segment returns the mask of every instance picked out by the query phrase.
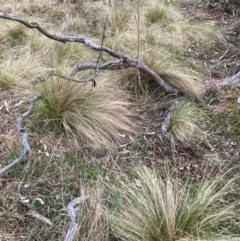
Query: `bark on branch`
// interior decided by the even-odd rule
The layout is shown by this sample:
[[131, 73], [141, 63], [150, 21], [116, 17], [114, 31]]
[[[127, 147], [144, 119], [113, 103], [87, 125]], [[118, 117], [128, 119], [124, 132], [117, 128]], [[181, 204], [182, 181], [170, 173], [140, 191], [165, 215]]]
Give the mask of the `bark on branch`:
[[113, 50], [107, 47], [96, 44], [93, 40], [90, 39], [85, 37], [67, 36], [61, 36], [49, 33], [48, 31], [41, 27], [38, 23], [34, 22], [29, 22], [23, 18], [11, 14], [0, 12], [0, 18], [5, 19], [16, 21], [24, 25], [29, 28], [33, 29], [35, 28], [36, 29], [44, 35], [49, 38], [63, 43], [70, 42], [75, 42], [84, 44], [95, 51], [101, 51], [106, 53], [112, 57], [119, 59], [122, 63], [125, 68], [134, 67], [132, 68], [137, 68], [149, 75], [153, 80], [167, 91], [173, 93], [178, 93], [181, 91], [176, 88], [172, 86], [167, 83], [156, 73], [143, 63], [137, 60], [130, 58], [119, 52]]
[[71, 220], [70, 223], [69, 228], [67, 234], [65, 238], [65, 241], [72, 241], [74, 237], [76, 231], [77, 219], [77, 213], [75, 209], [75, 206], [78, 205], [83, 202], [87, 199], [88, 199], [88, 196], [84, 196], [84, 195], [78, 198], [73, 199], [67, 206], [66, 210], [69, 215]]
[[34, 108], [36, 102], [40, 97], [40, 95], [38, 95], [33, 98], [27, 101], [23, 101], [15, 105], [14, 107], [18, 107], [21, 104], [26, 102], [30, 104], [29, 109], [23, 114], [21, 116], [18, 120], [17, 125], [17, 130], [20, 135], [21, 135], [22, 141], [23, 151], [21, 155], [11, 163], [0, 170], [0, 175], [4, 174], [5, 173], [14, 166], [19, 163], [20, 163], [27, 155], [29, 160], [30, 159], [32, 158], [32, 154], [30, 146], [28, 142], [28, 134], [23, 127], [23, 122], [27, 116], [28, 117], [31, 114]]
[[27, 118], [33, 111], [34, 107], [37, 100], [40, 99], [40, 95], [36, 95], [35, 97], [29, 100], [25, 101], [21, 101], [14, 106], [14, 108], [16, 108], [21, 105], [24, 104], [29, 103], [29, 107], [27, 111], [20, 116], [17, 123], [17, 130], [20, 135], [21, 135], [22, 141], [23, 151], [21, 155], [11, 163], [0, 170], [0, 175], [4, 174], [5, 173], [14, 166], [21, 162], [26, 157], [28, 157], [28, 160], [26, 166], [25, 166], [22, 178], [18, 185], [17, 192], [19, 198], [22, 203], [23, 204], [29, 208], [30, 210], [27, 214], [27, 215], [36, 219], [48, 225], [48, 226], [52, 226], [53, 224], [51, 221], [42, 215], [33, 210], [27, 199], [21, 194], [21, 189], [24, 182], [26, 178], [27, 174], [32, 162], [32, 152], [30, 146], [28, 142], [28, 134], [23, 127], [23, 123], [26, 117]]
[[205, 83], [203, 87], [204, 87], [205, 91], [205, 92], [211, 89], [211, 88], [215, 88], [217, 86], [230, 86], [234, 85], [238, 86], [239, 89], [240, 87], [240, 72], [239, 72], [233, 76], [229, 78], [219, 80], [215, 80], [208, 82]]

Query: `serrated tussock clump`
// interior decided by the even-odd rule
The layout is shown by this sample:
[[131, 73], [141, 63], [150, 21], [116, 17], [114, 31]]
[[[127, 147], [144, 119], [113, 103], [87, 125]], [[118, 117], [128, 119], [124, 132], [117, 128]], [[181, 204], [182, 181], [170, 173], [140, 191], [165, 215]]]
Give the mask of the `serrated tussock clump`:
[[111, 146], [118, 143], [121, 139], [120, 135], [122, 131], [127, 132], [134, 132], [134, 127], [133, 114], [130, 110], [131, 105], [128, 101], [129, 96], [125, 92], [114, 86], [108, 78], [103, 78], [99, 80], [96, 87], [92, 88], [88, 85], [83, 87], [81, 83], [70, 82], [66, 80], [57, 78], [53, 78], [39, 85], [37, 89], [41, 96], [41, 99], [39, 105], [36, 110], [36, 116], [42, 120], [46, 118], [46, 122], [48, 125], [63, 128], [68, 135], [74, 137], [78, 142], [85, 146], [95, 148]]
[[[233, 221], [238, 216], [233, 212], [237, 204], [228, 202], [226, 198], [231, 192], [235, 178], [228, 180], [224, 185], [220, 185], [223, 176], [218, 176], [212, 181], [204, 181], [196, 185], [190, 181], [182, 182], [178, 179], [174, 179], [168, 174], [164, 179], [155, 171], [144, 167], [136, 169], [134, 182], [127, 178], [119, 183], [120, 188], [118, 189], [120, 193], [119, 209], [114, 212], [108, 212], [108, 216], [114, 233], [120, 240], [137, 241], [177, 241], [181, 240], [188, 241], [195, 241], [200, 240], [204, 241], [221, 240], [231, 240], [228, 230], [221, 229], [221, 223], [228, 223], [228, 228], [236, 226]], [[221, 201], [226, 200], [226, 202]]]

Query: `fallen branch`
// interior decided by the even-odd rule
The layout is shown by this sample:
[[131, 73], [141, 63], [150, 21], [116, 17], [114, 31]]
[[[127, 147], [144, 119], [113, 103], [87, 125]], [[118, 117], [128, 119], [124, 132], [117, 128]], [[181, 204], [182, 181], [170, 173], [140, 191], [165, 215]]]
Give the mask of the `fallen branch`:
[[[40, 32], [47, 37], [56, 41], [64, 43], [69, 42], [75, 42], [84, 44], [95, 51], [105, 52], [109, 55], [122, 61], [123, 65], [123, 66], [136, 68], [144, 72], [152, 78], [156, 83], [162, 87], [167, 91], [173, 93], [178, 93], [181, 91], [176, 88], [172, 86], [167, 83], [156, 73], [143, 63], [137, 60], [128, 57], [121, 53], [104, 46], [96, 44], [93, 40], [90, 39], [85, 37], [65, 36], [60, 36], [53, 34], [50, 33], [43, 28], [37, 23], [35, 22], [31, 22], [31, 23], [24, 19], [20, 17], [11, 14], [0, 12], [0, 18], [5, 19], [16, 21], [21, 23], [27, 27], [32, 29], [36, 29]], [[97, 70], [99, 65], [97, 62], [96, 70]]]
[[21, 104], [25, 103], [29, 103], [30, 105], [28, 110], [23, 114], [21, 116], [18, 120], [17, 125], [17, 130], [20, 135], [21, 135], [22, 139], [22, 141], [23, 151], [21, 155], [11, 163], [0, 170], [0, 175], [4, 174], [5, 173], [14, 166], [19, 163], [27, 156], [31, 161], [32, 155], [32, 154], [29, 143], [28, 142], [28, 135], [26, 131], [24, 130], [23, 126], [23, 122], [25, 118], [29, 116], [32, 112], [34, 108], [36, 102], [40, 97], [40, 95], [38, 95], [33, 98], [27, 101], [22, 101], [16, 104], [14, 107], [18, 107]]
[[168, 131], [171, 124], [173, 114], [173, 110], [179, 105], [179, 102], [177, 101], [175, 101], [170, 108], [165, 114], [165, 116], [161, 126], [161, 135], [169, 140], [171, 144], [171, 148], [173, 152], [174, 151], [176, 150], [174, 139], [172, 134]]
[[70, 223], [69, 228], [67, 234], [65, 238], [65, 241], [72, 241], [74, 237], [76, 231], [77, 219], [77, 214], [75, 208], [75, 206], [85, 201], [90, 196], [86, 196], [84, 195], [78, 198], [73, 199], [67, 206], [66, 210], [69, 215], [71, 220]]
[[24, 169], [23, 177], [19, 183], [17, 190], [17, 193], [21, 203], [28, 207], [30, 210], [27, 214], [27, 215], [37, 219], [38, 220], [48, 225], [49, 226], [53, 226], [53, 224], [50, 220], [34, 211], [32, 209], [31, 205], [29, 204], [29, 200], [26, 199], [21, 193], [21, 188], [25, 180], [33, 159], [32, 156], [32, 152], [30, 146], [28, 142], [28, 134], [23, 127], [23, 123], [26, 117], [28, 117], [33, 111], [35, 104], [38, 99], [40, 99], [40, 95], [36, 95], [35, 97], [29, 100], [23, 101], [21, 101], [13, 106], [16, 108], [23, 104], [29, 103], [30, 105], [27, 111], [23, 114], [22, 114], [18, 120], [17, 125], [17, 130], [20, 135], [21, 135], [22, 139], [22, 145], [24, 150], [23, 151], [19, 158], [16, 159], [11, 163], [0, 170], [0, 175], [4, 174], [5, 173], [14, 166], [21, 162], [26, 156], [28, 157], [28, 161]]
[[227, 78], [220, 80], [215, 80], [208, 82], [204, 83], [203, 87], [205, 90], [205, 92], [217, 86], [231, 86], [235, 85], [239, 87], [240, 87], [240, 72], [237, 73], [237, 74], [229, 78]]

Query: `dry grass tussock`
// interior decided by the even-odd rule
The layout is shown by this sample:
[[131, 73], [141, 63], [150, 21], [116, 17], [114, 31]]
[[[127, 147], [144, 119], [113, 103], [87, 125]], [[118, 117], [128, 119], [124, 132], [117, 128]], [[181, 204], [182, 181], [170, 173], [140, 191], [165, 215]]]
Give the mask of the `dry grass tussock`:
[[[229, 227], [234, 224], [234, 218], [236, 218], [234, 211], [236, 203], [229, 203], [226, 198], [231, 192], [234, 179], [229, 180], [222, 187], [219, 184], [224, 176], [218, 176], [212, 181], [205, 181], [195, 186], [191, 182], [181, 183], [179, 180], [173, 179], [169, 176], [163, 179], [154, 171], [144, 167], [136, 169], [136, 178], [134, 184], [130, 180], [120, 181], [121, 188], [120, 189], [121, 194], [120, 210], [109, 214], [109, 218], [115, 235], [122, 240], [135, 241], [157, 241], [175, 241], [180, 240], [189, 241], [206, 240], [204, 241], [221, 240], [231, 240], [228, 231], [220, 229], [221, 223], [228, 222]], [[221, 205], [219, 200], [225, 200]]]
[[206, 117], [202, 111], [191, 103], [190, 102], [182, 101], [183, 102], [178, 102], [172, 112], [171, 124], [169, 130], [178, 140], [187, 145], [191, 145], [196, 144], [200, 141], [206, 138], [206, 132], [204, 132], [204, 125]]
[[183, 17], [181, 13], [174, 7], [170, 4], [164, 4], [154, 0], [155, 1], [150, 1], [150, 3], [147, 7], [145, 11], [145, 15], [146, 21], [152, 24], [156, 23], [161, 24], [166, 24], [173, 21], [179, 21], [183, 19]]
[[143, 57], [143, 62], [150, 68], [160, 75], [165, 81], [171, 85], [176, 87], [177, 88], [181, 91], [199, 99], [201, 99], [203, 95], [203, 93], [199, 84], [193, 77], [178, 70], [178, 66], [173, 64], [171, 60], [171, 54], [168, 58], [167, 54], [166, 56], [162, 56], [162, 54], [155, 53], [152, 51], [144, 53]]
[[41, 75], [44, 71], [44, 67], [40, 65], [38, 60], [38, 56], [33, 55], [28, 51], [23, 50], [23, 52], [18, 55], [9, 57], [10, 56], [6, 56], [6, 59], [3, 59], [0, 65], [0, 88], [3, 89], [9, 89], [14, 87], [27, 89], [30, 87], [30, 82], [32, 82], [37, 76]]
[[[192, 76], [188, 74], [183, 73], [177, 65], [173, 65], [170, 60], [171, 56], [163, 56], [161, 52], [157, 52], [151, 51], [143, 54], [141, 58], [142, 62], [146, 64], [152, 70], [159, 74], [159, 76], [163, 78], [166, 82], [180, 90], [182, 92], [188, 94], [188, 96], [193, 97], [197, 99], [202, 99], [203, 95], [203, 91], [202, 91], [200, 83]], [[135, 93], [135, 96], [142, 95], [142, 94], [147, 97], [158, 90], [158, 89], [162, 90], [155, 82], [151, 77], [146, 74], [142, 72], [138, 73], [138, 71], [134, 69], [127, 69], [127, 70], [119, 72], [117, 76], [118, 80], [125, 89], [132, 91], [132, 93]]]
[[91, 191], [90, 190], [89, 197], [84, 203], [80, 204], [79, 211], [79, 220], [78, 224], [76, 237], [75, 240], [78, 241], [109, 241], [109, 229], [106, 217], [101, 206], [101, 198], [103, 190], [99, 187], [95, 187], [95, 189]]
[[67, 134], [74, 137], [79, 143], [95, 149], [102, 146], [106, 147], [112, 146], [120, 141], [121, 137], [120, 136], [121, 131], [126, 132], [134, 132], [135, 121], [133, 121], [133, 114], [130, 110], [131, 105], [128, 101], [129, 96], [113, 84], [110, 77], [104, 77], [96, 83], [98, 83], [97, 88], [91, 89], [88, 85], [84, 87], [80, 84], [56, 78], [50, 79], [40, 84], [37, 89], [42, 97], [36, 110], [36, 117], [39, 118], [52, 126], [63, 127]]

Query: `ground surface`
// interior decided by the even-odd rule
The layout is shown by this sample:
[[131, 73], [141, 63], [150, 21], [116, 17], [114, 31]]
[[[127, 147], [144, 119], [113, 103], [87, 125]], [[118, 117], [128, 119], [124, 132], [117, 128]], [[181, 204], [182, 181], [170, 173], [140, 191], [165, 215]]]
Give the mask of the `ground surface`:
[[[47, 212], [46, 216], [56, 221], [68, 219], [64, 212], [59, 215], [59, 209], [63, 208], [73, 196], [78, 195], [78, 191], [69, 195], [75, 182], [82, 180], [86, 181], [90, 178], [96, 178], [100, 175], [103, 180], [110, 185], [111, 175], [115, 173], [128, 172], [138, 163], [142, 162], [148, 166], [159, 168], [166, 166], [183, 175], [191, 173], [194, 179], [199, 180], [212, 171], [213, 165], [218, 169], [224, 165], [226, 160], [230, 161], [231, 165], [238, 165], [240, 158], [239, 148], [240, 140], [240, 107], [237, 103], [237, 98], [240, 93], [235, 86], [210, 91], [205, 98], [199, 104], [208, 115], [209, 120], [206, 127], [207, 137], [201, 145], [189, 147], [177, 142], [175, 151], [173, 151], [169, 141], [161, 139], [159, 122], [164, 119], [164, 111], [153, 115], [147, 113], [143, 115], [144, 124], [135, 136], [128, 136], [123, 139], [122, 146], [113, 150], [106, 150], [94, 153], [89, 150], [76, 149], [68, 140], [61, 135], [57, 136], [53, 133], [36, 133], [32, 128], [29, 133], [29, 139], [36, 161], [28, 178], [31, 191], [26, 191], [32, 198], [36, 194], [40, 194], [46, 197], [52, 192], [56, 198], [61, 200], [57, 206], [49, 204], [49, 210], [44, 209], [36, 199], [34, 204], [38, 210]], [[204, 1], [194, 1], [183, 3], [178, 3], [179, 7], [185, 12], [192, 21], [214, 21], [222, 30], [221, 40], [212, 49], [207, 52], [199, 46], [193, 46], [191, 53], [196, 53], [195, 64], [199, 64], [201, 70], [204, 69], [205, 80], [222, 79], [232, 76], [240, 71], [240, 20], [238, 15], [234, 16], [224, 11], [220, 6], [215, 8], [208, 7]], [[25, 209], [14, 201], [16, 186], [20, 179], [24, 163], [22, 163], [14, 170], [10, 171], [7, 175], [0, 178], [0, 203], [10, 214], [7, 220], [1, 216], [1, 206], [0, 210], [0, 224], [4, 227], [1, 240], [39, 240], [40, 235], [45, 241], [49, 233], [54, 234], [51, 240], [62, 240], [57, 234], [64, 225], [60, 223], [52, 230], [47, 231], [36, 222], [32, 223], [30, 218], [23, 215]], [[26, 108], [13, 109], [9, 107], [23, 99], [21, 93], [2, 91], [0, 95], [0, 168], [9, 163], [18, 156], [21, 149], [21, 140], [16, 130], [17, 119]], [[34, 224], [39, 229], [35, 238], [26, 239], [26, 233], [33, 230]], [[59, 165], [58, 159], [62, 164], [67, 166], [58, 174], [55, 168]], [[23, 234], [16, 237], [10, 235], [20, 229]], [[222, 157], [222, 163], [215, 163], [216, 157]], [[76, 162], [82, 172], [74, 170]], [[61, 190], [61, 183], [67, 184], [65, 190]], [[16, 223], [15, 229], [11, 226], [11, 222]], [[26, 232], [20, 227], [28, 227]], [[1, 197], [8, 194], [7, 198]], [[68, 172], [72, 173], [68, 178]], [[226, 109], [221, 107], [230, 106]], [[70, 183], [70, 179], [75, 180]]]

